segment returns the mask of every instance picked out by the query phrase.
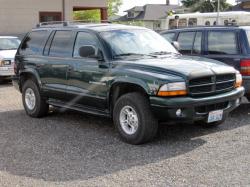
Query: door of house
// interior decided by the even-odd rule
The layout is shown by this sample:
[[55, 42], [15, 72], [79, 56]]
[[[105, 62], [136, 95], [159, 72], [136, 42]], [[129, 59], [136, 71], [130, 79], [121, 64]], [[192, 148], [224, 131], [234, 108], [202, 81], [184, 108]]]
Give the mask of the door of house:
[[62, 21], [62, 13], [60, 12], [40, 12], [39, 15], [40, 22], [45, 22], [58, 21]]

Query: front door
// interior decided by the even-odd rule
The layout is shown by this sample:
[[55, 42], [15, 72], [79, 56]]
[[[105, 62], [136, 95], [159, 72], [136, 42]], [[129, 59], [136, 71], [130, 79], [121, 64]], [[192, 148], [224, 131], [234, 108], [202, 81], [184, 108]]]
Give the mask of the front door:
[[73, 57], [70, 70], [68, 74], [68, 83], [67, 90], [68, 96], [71, 100], [72, 105], [77, 104], [83, 105], [91, 108], [102, 109], [107, 108], [107, 103], [108, 85], [107, 85], [109, 74], [108, 62], [100, 62], [96, 59], [92, 58], [83, 58], [79, 56], [79, 48], [83, 46], [89, 45], [93, 46], [97, 49], [101, 49], [101, 45], [99, 42], [98, 38], [93, 34], [86, 32], [78, 32], [76, 36], [76, 40], [74, 48]]

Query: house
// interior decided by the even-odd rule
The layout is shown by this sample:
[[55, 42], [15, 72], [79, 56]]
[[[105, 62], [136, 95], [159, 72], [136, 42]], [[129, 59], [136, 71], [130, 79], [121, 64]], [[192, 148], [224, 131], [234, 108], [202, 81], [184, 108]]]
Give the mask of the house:
[[233, 6], [232, 9], [234, 11], [246, 11], [250, 12], [250, 0], [237, 0], [237, 5]]
[[91, 10], [96, 9], [100, 10], [101, 16], [101, 20], [107, 20], [107, 0], [46, 0], [0, 0], [0, 26], [1, 24], [0, 31], [0, 35], [18, 35], [24, 33], [28, 31], [40, 22], [59, 21], [67, 20], [68, 21], [73, 21], [73, 11], [86, 10]]
[[186, 9], [182, 7], [177, 5], [161, 4], [148, 4], [144, 6], [137, 6], [124, 12], [128, 13], [127, 14], [123, 16], [116, 20], [116, 21], [123, 22], [135, 22], [139, 23], [148, 28], [155, 30], [159, 30], [164, 29], [165, 25], [163, 20], [165, 20], [167, 16], [173, 12], [183, 13], [187, 10]]

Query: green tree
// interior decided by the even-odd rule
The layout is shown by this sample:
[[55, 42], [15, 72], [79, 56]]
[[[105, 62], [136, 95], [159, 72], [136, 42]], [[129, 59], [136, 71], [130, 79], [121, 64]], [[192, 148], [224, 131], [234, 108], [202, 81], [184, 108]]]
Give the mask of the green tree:
[[[76, 20], [89, 21], [100, 21], [100, 10], [85, 10], [83, 11], [75, 11], [73, 16], [75, 21]], [[118, 13], [119, 12], [119, 8], [122, 4], [122, 0], [108, 0], [108, 16], [112, 16]]]
[[[216, 12], [217, 10], [218, 0], [183, 0], [182, 2], [184, 6], [188, 7], [189, 9], [190, 7], [193, 12]], [[227, 1], [225, 0], [220, 0], [220, 10], [222, 11], [229, 10], [232, 6], [231, 4], [227, 3]]]

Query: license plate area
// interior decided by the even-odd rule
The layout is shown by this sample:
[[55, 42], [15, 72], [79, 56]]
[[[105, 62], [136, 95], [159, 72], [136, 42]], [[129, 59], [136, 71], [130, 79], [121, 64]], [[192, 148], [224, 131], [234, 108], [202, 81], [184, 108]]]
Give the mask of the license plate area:
[[214, 123], [212, 122], [222, 121], [223, 117], [223, 110], [215, 110], [217, 111], [213, 111], [209, 112], [208, 117], [208, 123]]

